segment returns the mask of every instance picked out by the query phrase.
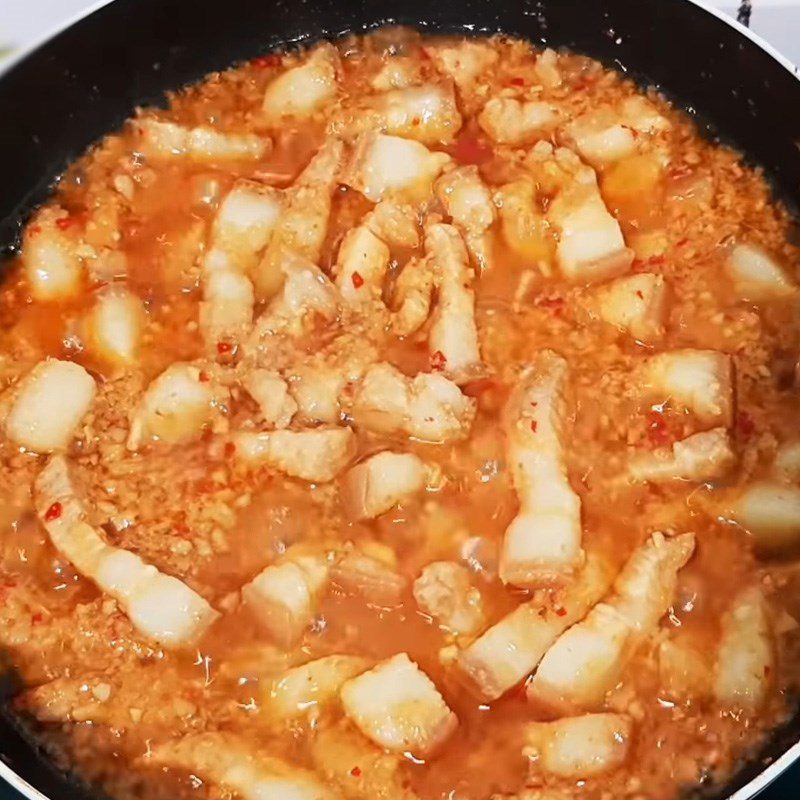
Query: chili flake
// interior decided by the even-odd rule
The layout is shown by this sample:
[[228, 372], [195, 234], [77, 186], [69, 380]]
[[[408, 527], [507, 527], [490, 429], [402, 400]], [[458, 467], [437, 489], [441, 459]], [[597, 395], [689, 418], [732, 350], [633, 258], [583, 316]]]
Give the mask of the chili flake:
[[446, 356], [442, 352], [438, 350], [431, 355], [430, 360], [431, 369], [435, 371], [442, 371], [446, 368], [447, 362]]
[[522, 77], [515, 77], [509, 80], [509, 84], [513, 86], [519, 87], [523, 87], [526, 83]]
[[532, 432], [535, 433], [537, 432], [538, 424], [536, 420], [531, 420], [530, 427]]
[[61, 502], [56, 501], [48, 508], [44, 515], [44, 520], [48, 522], [55, 520], [61, 517], [63, 509]]
[[755, 432], [755, 423], [751, 415], [744, 411], [742, 411], [737, 414], [736, 425], [737, 431], [741, 434], [744, 439], [748, 438]]
[[226, 458], [232, 458], [236, 451], [236, 445], [232, 442], [226, 442], [224, 448], [224, 454]]
[[362, 773], [362, 770], [357, 766], [356, 766], [351, 769], [350, 774], [354, 777], [360, 777]]
[[234, 350], [234, 346], [231, 342], [217, 342], [217, 350], [220, 355], [224, 355], [229, 354]]
[[352, 283], [355, 289], [359, 289], [363, 286], [364, 282], [363, 278], [359, 272], [355, 271], [352, 275]]

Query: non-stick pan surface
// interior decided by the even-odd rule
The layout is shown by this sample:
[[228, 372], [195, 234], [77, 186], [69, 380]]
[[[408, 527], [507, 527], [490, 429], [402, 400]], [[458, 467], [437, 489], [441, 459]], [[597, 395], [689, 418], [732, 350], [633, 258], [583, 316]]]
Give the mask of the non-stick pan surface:
[[[102, 135], [118, 126], [138, 105], [162, 102], [164, 92], [271, 49], [373, 28], [388, 22], [412, 25], [430, 32], [462, 32], [468, 34], [500, 31], [585, 53], [629, 74], [644, 85], [654, 85], [695, 116], [708, 135], [740, 148], [750, 162], [762, 166], [780, 198], [795, 210], [800, 204], [800, 81], [790, 67], [732, 25], [688, 0], [463, 0], [448, 2], [421, 0], [116, 0], [50, 40], [0, 76], [0, 253], [13, 254], [21, 221], [67, 164]], [[24, 791], [34, 798], [37, 790], [52, 800], [83, 800], [96, 796], [51, 768], [19, 730], [0, 700], [0, 760], [34, 789]], [[710, 788], [703, 796], [741, 800], [753, 796], [777, 770], [762, 771], [767, 763], [779, 758], [781, 765], [800, 755], [800, 719], [800, 714], [726, 786]]]

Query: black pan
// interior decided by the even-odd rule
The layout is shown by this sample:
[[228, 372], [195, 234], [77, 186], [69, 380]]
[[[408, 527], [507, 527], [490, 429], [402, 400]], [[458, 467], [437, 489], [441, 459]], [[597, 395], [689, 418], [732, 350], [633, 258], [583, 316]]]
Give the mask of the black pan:
[[[643, 85], [655, 85], [696, 118], [707, 135], [734, 145], [764, 169], [778, 197], [795, 211], [800, 205], [800, 83], [795, 70], [775, 52], [718, 13], [688, 0], [518, 0], [504, 5], [497, 0], [460, 0], [451, 3], [409, 0], [116, 0], [71, 26], [13, 64], [0, 79], [0, 257], [14, 253], [21, 222], [67, 164], [102, 135], [120, 125], [137, 105], [163, 102], [163, 92], [202, 78], [206, 73], [279, 47], [372, 28], [387, 22], [413, 25], [431, 32], [460, 32], [471, 34], [500, 31], [585, 53], [629, 74]], [[47, 764], [0, 701], [0, 775], [31, 799], [84, 800], [98, 797]], [[715, 800], [750, 800], [800, 755], [800, 713], [724, 787], [709, 787], [700, 794]], [[783, 797], [800, 797], [800, 789], [787, 789]]]

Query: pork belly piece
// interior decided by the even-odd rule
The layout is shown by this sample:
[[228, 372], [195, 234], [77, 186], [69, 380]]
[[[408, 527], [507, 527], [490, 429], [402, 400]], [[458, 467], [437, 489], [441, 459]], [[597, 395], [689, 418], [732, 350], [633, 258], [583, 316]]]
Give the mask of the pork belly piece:
[[701, 424], [713, 424], [730, 425], [733, 411], [733, 363], [730, 355], [714, 350], [678, 349], [660, 353], [647, 359], [641, 371], [641, 384], [648, 394], [672, 401], [685, 407], [693, 413]]
[[475, 299], [473, 287], [474, 273], [470, 266], [466, 249], [460, 235], [454, 226], [438, 223], [425, 226], [425, 246], [433, 272], [437, 295], [428, 337], [428, 342], [431, 360], [444, 375], [457, 383], [465, 383], [484, 372], [484, 368], [481, 361], [475, 315]]
[[201, 380], [201, 370], [191, 364], [173, 364], [151, 382], [138, 405], [132, 412], [127, 446], [131, 450], [136, 450], [149, 439], [154, 437], [169, 444], [184, 443], [198, 436], [214, 415], [216, 400], [214, 390], [210, 382]]
[[311, 743], [311, 758], [314, 767], [340, 790], [348, 800], [418, 800], [413, 791], [406, 786], [408, 782], [404, 772], [405, 758], [376, 747], [347, 721], [342, 724], [318, 730]]
[[351, 429], [343, 427], [329, 427], [298, 431], [280, 430], [261, 432], [240, 431], [232, 435], [230, 440], [235, 448], [234, 453], [236, 460], [250, 468], [267, 466], [304, 481], [319, 483], [330, 481], [346, 466], [355, 453], [355, 439]]
[[514, 253], [529, 262], [533, 266], [538, 266], [541, 272], [549, 275], [552, 271], [550, 264], [555, 254], [555, 241], [552, 230], [536, 203], [536, 185], [531, 179], [524, 177], [502, 185], [495, 193], [494, 198], [498, 208], [502, 235], [505, 242]]
[[341, 119], [334, 120], [332, 130], [351, 137], [368, 131], [374, 131], [417, 141], [427, 145], [451, 142], [460, 130], [462, 122], [451, 83], [428, 84], [391, 89], [379, 94], [367, 96], [364, 101], [347, 110]]
[[316, 265], [319, 261], [327, 232], [333, 194], [337, 185], [337, 178], [344, 152], [344, 145], [338, 138], [328, 137], [292, 186], [283, 192], [283, 209], [275, 224], [267, 246], [260, 261], [253, 271], [252, 275], [257, 297], [266, 300], [276, 295], [284, 281], [284, 268], [289, 254]]
[[453, 79], [458, 88], [463, 92], [470, 90], [480, 77], [485, 74], [498, 60], [498, 54], [492, 46], [483, 42], [468, 40], [464, 40], [454, 45], [430, 45], [425, 48], [426, 53], [431, 57], [439, 71]]
[[332, 581], [339, 590], [349, 595], [362, 597], [371, 605], [386, 607], [396, 605], [401, 602], [407, 587], [407, 580], [397, 569], [396, 559], [393, 552], [369, 552], [363, 546], [362, 549], [353, 549], [339, 554], [331, 568]]
[[98, 531], [85, 522], [86, 512], [74, 488], [67, 459], [62, 455], [52, 456], [35, 481], [34, 500], [37, 513], [53, 544], [60, 554], [70, 562], [80, 574], [93, 581], [104, 592], [117, 601], [139, 633], [165, 647], [187, 646], [195, 642], [219, 616], [206, 600], [177, 578], [164, 574], [132, 552], [109, 545]]
[[203, 267], [206, 274], [219, 270], [232, 270], [240, 272], [247, 272], [256, 266], [259, 255], [268, 244], [283, 209], [283, 196], [279, 190], [250, 180], [238, 179], [221, 203], [213, 221], [208, 249], [203, 259]]
[[353, 404], [353, 414], [356, 424], [379, 433], [402, 432], [421, 441], [440, 442], [464, 438], [468, 435], [476, 410], [475, 400], [463, 395], [455, 383], [436, 373], [421, 373], [411, 379], [389, 364], [381, 363], [368, 368], [356, 393]]
[[481, 697], [489, 702], [495, 700], [528, 676], [532, 672], [547, 650], [567, 628], [580, 620], [607, 591], [613, 576], [607, 563], [596, 554], [590, 553], [583, 569], [558, 595], [558, 605], [550, 608], [537, 601], [530, 601], [522, 604], [488, 629], [458, 655], [458, 667]]
[[678, 572], [694, 553], [695, 534], [687, 533], [669, 539], [657, 534], [633, 552], [615, 582], [612, 595], [592, 609], [586, 617], [563, 633], [545, 654], [527, 689], [528, 699], [558, 711], [593, 710], [601, 705], [606, 694], [617, 682], [627, 663], [643, 639], [653, 632], [673, 601]]
[[374, 207], [363, 219], [363, 224], [373, 233], [390, 247], [407, 248], [418, 248], [420, 241], [420, 236], [418, 228], [418, 213], [413, 205], [389, 198], [377, 203]]
[[562, 148], [555, 152], [557, 162], [566, 177], [561, 177], [562, 187], [548, 208], [547, 219], [560, 235], [556, 253], [559, 266], [566, 279], [577, 283], [589, 283], [611, 277], [626, 271], [632, 263], [634, 254], [626, 245], [618, 222], [609, 212], [601, 195], [594, 170], [580, 163], [572, 152]]
[[370, 82], [371, 87], [378, 91], [387, 91], [391, 89], [406, 88], [420, 83], [421, 77], [419, 65], [416, 59], [410, 56], [392, 55], [382, 64]]
[[339, 399], [340, 395], [350, 379], [346, 370], [336, 367], [331, 367], [324, 364], [311, 363], [301, 365], [293, 369], [287, 376], [290, 392], [297, 405], [296, 419], [305, 423], [339, 423], [342, 414]]
[[679, 700], [701, 700], [712, 695], [712, 665], [707, 660], [705, 654], [699, 648], [677, 637], [662, 641], [658, 649], [659, 678], [662, 690], [670, 696]]
[[531, 761], [534, 770], [563, 778], [582, 779], [609, 772], [621, 766], [627, 758], [633, 727], [632, 720], [624, 714], [598, 713], [563, 718], [552, 722], [530, 722], [525, 729], [526, 745], [523, 752]]
[[419, 757], [428, 756], [444, 743], [459, 725], [456, 716], [448, 707], [433, 683], [404, 652], [380, 663], [376, 667], [345, 683], [340, 693], [345, 712], [363, 734], [380, 746], [394, 752], [410, 752]]
[[796, 296], [799, 287], [789, 276], [783, 266], [766, 250], [755, 244], [742, 243], [733, 248], [726, 263], [726, 270], [734, 285], [734, 290], [743, 299], [757, 302]]
[[97, 358], [110, 365], [123, 368], [136, 363], [146, 318], [146, 311], [140, 298], [123, 286], [111, 285], [98, 292], [92, 306], [85, 316], [82, 323], [82, 333], [88, 350]]
[[740, 709], [752, 713], [762, 707], [774, 678], [775, 656], [775, 646], [768, 604], [760, 588], [754, 586], [743, 589], [735, 596], [722, 621], [722, 632], [716, 659], [713, 686], [715, 698], [723, 705]]
[[537, 54], [534, 70], [536, 76], [544, 87], [551, 89], [561, 86], [563, 79], [558, 64], [558, 54], [551, 48], [545, 48], [541, 53]]
[[409, 453], [398, 453], [386, 450], [372, 455], [349, 470], [344, 477], [342, 487], [342, 501], [352, 519], [372, 519], [384, 513], [400, 503], [425, 489], [428, 473], [425, 463], [416, 455]]
[[48, 453], [66, 449], [82, 420], [91, 407], [96, 393], [96, 382], [83, 367], [72, 362], [53, 359], [45, 359], [34, 366], [32, 370], [7, 392], [8, 407], [4, 422], [5, 435], [14, 443], [34, 453]]
[[195, 161], [206, 162], [249, 160], [259, 161], [271, 148], [271, 141], [267, 138], [252, 134], [242, 134], [226, 133], [207, 126], [189, 128], [173, 123], [150, 118], [139, 118], [133, 124], [139, 138], [138, 149], [148, 158], [159, 160], [185, 157]]
[[643, 452], [633, 457], [628, 466], [628, 477], [635, 481], [661, 483], [677, 480], [702, 482], [716, 480], [727, 474], [736, 462], [736, 454], [733, 448], [730, 436], [726, 428], [713, 428], [715, 429], [694, 434], [669, 446]]
[[569, 483], [562, 445], [566, 413], [564, 395], [568, 374], [567, 361], [552, 351], [546, 350], [539, 353], [519, 380], [504, 409], [503, 421], [506, 437], [506, 455], [521, 508], [505, 532], [499, 570], [502, 582], [518, 586], [532, 587], [563, 580], [583, 563], [581, 512], [580, 499]]
[[262, 103], [262, 119], [267, 124], [278, 128], [286, 118], [308, 118], [335, 98], [337, 91], [337, 79], [336, 70], [339, 59], [335, 47], [326, 43], [316, 48], [307, 55], [302, 63], [281, 73], [267, 86]]
[[428, 564], [414, 582], [413, 593], [420, 610], [432, 617], [444, 629], [457, 636], [473, 636], [484, 626], [485, 617], [482, 598], [478, 589], [472, 585], [470, 571], [462, 565], [452, 561], [439, 561]]
[[565, 139], [573, 145], [582, 158], [595, 166], [606, 166], [634, 154], [640, 141], [639, 134], [653, 135], [668, 130], [671, 126], [668, 120], [660, 114], [654, 104], [642, 97], [631, 97], [623, 101], [615, 108], [610, 107], [593, 109], [577, 117], [563, 128]]
[[489, 190], [481, 178], [477, 167], [472, 165], [455, 168], [436, 180], [434, 187], [435, 194], [452, 220], [463, 236], [474, 268], [481, 271], [488, 269], [492, 266], [492, 241], [490, 229], [497, 217], [497, 210]]
[[262, 419], [266, 423], [277, 429], [286, 428], [297, 410], [297, 403], [290, 394], [287, 382], [276, 372], [265, 369], [256, 368], [247, 371], [242, 379], [242, 385], [248, 393], [258, 404]]
[[246, 339], [252, 329], [255, 300], [253, 285], [247, 276], [232, 270], [216, 270], [207, 275], [203, 282], [203, 299], [200, 305], [198, 322], [205, 342], [207, 354], [212, 358], [218, 355], [220, 345], [235, 346]]
[[794, 485], [775, 482], [759, 481], [746, 487], [733, 504], [732, 515], [736, 522], [747, 530], [751, 535], [759, 552], [768, 555], [777, 555], [789, 553], [800, 544], [800, 488]]
[[329, 321], [334, 320], [339, 314], [342, 299], [336, 288], [322, 271], [311, 262], [290, 252], [284, 252], [280, 266], [280, 270], [284, 278], [282, 287], [256, 321], [252, 337], [260, 342], [263, 338], [281, 333], [297, 336], [305, 331], [309, 315], [317, 315]]
[[78, 253], [79, 242], [69, 230], [69, 213], [58, 206], [45, 206], [38, 211], [26, 227], [23, 235], [21, 256], [24, 270], [33, 298], [41, 302], [64, 300], [76, 295], [81, 289], [84, 270], [82, 261]]
[[431, 309], [435, 284], [435, 275], [429, 258], [422, 259], [413, 257], [404, 266], [395, 282], [393, 301], [392, 330], [397, 336], [407, 336], [418, 330], [428, 319]]
[[596, 298], [599, 316], [606, 322], [628, 333], [642, 343], [651, 343], [663, 337], [667, 293], [665, 280], [661, 275], [650, 273], [639, 273], [633, 275], [620, 277], [598, 288]]
[[345, 302], [351, 305], [360, 305], [365, 303], [380, 302], [385, 278], [389, 266], [390, 254], [389, 247], [365, 225], [359, 225], [348, 232], [343, 239], [338, 252], [335, 270], [337, 287]]
[[367, 670], [371, 662], [363, 657], [352, 655], [329, 655], [292, 668], [273, 680], [264, 691], [262, 706], [266, 714], [273, 720], [280, 723], [311, 714], [318, 714], [323, 707], [337, 700], [342, 686], [346, 681]]
[[377, 202], [386, 197], [400, 197], [411, 200], [424, 199], [430, 192], [432, 183], [452, 160], [447, 154], [428, 150], [423, 144], [408, 139], [376, 133], [365, 133], [358, 138], [350, 159], [340, 179], [345, 184], [359, 191], [372, 201]]
[[790, 440], [781, 444], [777, 451], [773, 465], [773, 471], [780, 479], [788, 481], [796, 481], [800, 480], [800, 440]]
[[495, 97], [487, 102], [478, 117], [478, 123], [491, 140], [498, 144], [517, 146], [529, 144], [543, 138], [547, 138], [560, 121], [560, 113], [556, 107], [546, 102], [538, 101], [522, 101], [513, 98]]
[[341, 796], [326, 784], [313, 772], [264, 753], [256, 744], [241, 736], [229, 732], [215, 731], [189, 735], [154, 746], [141, 760], [141, 764], [175, 768], [192, 772], [203, 779], [235, 793], [244, 800], [341, 800]]
[[328, 583], [330, 571], [327, 558], [323, 555], [295, 554], [280, 563], [268, 566], [241, 588], [242, 601], [253, 613], [259, 623], [277, 645], [287, 650], [297, 644], [310, 624], [317, 609], [318, 602]]

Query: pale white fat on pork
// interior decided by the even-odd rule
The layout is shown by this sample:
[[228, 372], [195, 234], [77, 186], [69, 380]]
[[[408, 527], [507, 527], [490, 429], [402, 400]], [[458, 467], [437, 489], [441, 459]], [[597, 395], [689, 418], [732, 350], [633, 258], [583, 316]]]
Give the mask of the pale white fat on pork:
[[502, 97], [494, 97], [487, 102], [478, 117], [478, 123], [491, 140], [498, 144], [505, 144], [515, 146], [530, 144], [538, 139], [547, 138], [560, 122], [561, 116], [559, 110], [552, 104], [541, 101], [522, 101], [514, 98]]
[[380, 363], [368, 368], [355, 394], [352, 411], [356, 424], [376, 432], [387, 433], [402, 432], [421, 441], [440, 442], [466, 438], [477, 410], [475, 400], [464, 396], [457, 385], [442, 375], [434, 373], [421, 373], [411, 379], [387, 363]]
[[395, 282], [392, 301], [393, 312], [391, 319], [392, 331], [399, 336], [407, 336], [418, 330], [426, 321], [430, 315], [435, 284], [435, 278], [430, 259], [413, 257], [403, 266]]
[[736, 463], [737, 458], [728, 429], [720, 427], [694, 434], [669, 446], [644, 451], [634, 456], [629, 463], [627, 473], [629, 478], [634, 481], [661, 483], [678, 480], [687, 481], [712, 481], [725, 476]]
[[314, 483], [322, 483], [332, 480], [351, 460], [355, 452], [355, 438], [352, 429], [341, 427], [329, 427], [297, 431], [279, 430], [267, 432], [257, 432], [242, 431], [232, 434], [230, 441], [234, 444], [236, 461], [248, 467], [253, 468], [265, 466], [299, 479]]
[[57, 551], [73, 565], [80, 574], [93, 581], [102, 591], [115, 599], [140, 633], [166, 647], [179, 647], [193, 644], [220, 616], [206, 600], [177, 578], [164, 574], [132, 552], [109, 545], [98, 531], [85, 521], [87, 514], [73, 484], [68, 461], [63, 455], [52, 456], [35, 480], [34, 501], [37, 513]]
[[249, 180], [241, 179], [236, 181], [220, 205], [213, 222], [208, 250], [204, 258], [204, 271], [208, 273], [218, 270], [234, 270], [244, 272], [250, 270], [256, 265], [258, 256], [267, 245], [283, 210], [283, 196], [279, 190]]
[[525, 728], [525, 746], [523, 752], [529, 759], [533, 770], [562, 778], [583, 779], [609, 772], [621, 766], [627, 758], [633, 730], [632, 718], [622, 714], [600, 713], [580, 716], [567, 717], [551, 722], [540, 722], [528, 723]]
[[560, 593], [555, 604], [549, 607], [538, 601], [530, 601], [522, 604], [489, 628], [459, 654], [458, 667], [468, 680], [469, 686], [487, 701], [495, 700], [528, 676], [535, 668], [548, 649], [567, 628], [580, 620], [607, 591], [613, 576], [608, 564], [595, 553], [590, 553], [582, 570]]
[[343, 183], [359, 191], [372, 201], [377, 202], [386, 197], [400, 197], [410, 200], [424, 199], [430, 194], [432, 183], [452, 160], [450, 156], [444, 153], [431, 151], [421, 143], [404, 138], [376, 133], [366, 133], [359, 137], [341, 177]]
[[562, 441], [567, 413], [565, 398], [569, 366], [561, 356], [550, 350], [539, 353], [519, 380], [506, 405], [503, 416], [507, 458], [520, 509], [505, 532], [499, 570], [502, 582], [518, 586], [532, 587], [564, 580], [582, 565], [584, 557], [582, 545], [581, 503], [568, 478]]
[[227, 732], [216, 731], [186, 735], [182, 739], [170, 740], [148, 749], [148, 753], [140, 759], [143, 765], [171, 767], [191, 772], [204, 780], [217, 785], [245, 800], [341, 800], [341, 795], [329, 786], [311, 771], [264, 753], [262, 749], [246, 738]]
[[565, 278], [573, 282], [589, 283], [611, 277], [626, 271], [632, 263], [634, 254], [626, 245], [619, 223], [609, 212], [601, 195], [594, 170], [585, 165], [576, 164], [574, 154], [562, 148], [554, 153], [560, 168], [566, 167], [565, 174], [571, 173], [570, 177], [564, 177], [562, 187], [548, 208], [547, 219], [554, 227], [559, 236], [556, 251], [558, 264]]
[[453, 45], [434, 45], [426, 47], [426, 52], [432, 59], [438, 70], [451, 78], [462, 92], [470, 89], [497, 61], [499, 57], [495, 49], [487, 43], [465, 40]]
[[450, 561], [438, 561], [426, 565], [413, 585], [413, 594], [418, 606], [422, 612], [429, 615], [445, 630], [457, 636], [471, 636], [479, 632], [485, 622], [485, 614], [482, 597], [479, 590], [472, 585], [470, 571], [463, 565]]
[[425, 228], [425, 249], [434, 277], [437, 294], [428, 336], [428, 345], [432, 363], [447, 377], [459, 384], [467, 382], [485, 372], [481, 360], [475, 314], [474, 275], [463, 240], [455, 226], [439, 223], [429, 223]]
[[333, 424], [340, 421], [342, 411], [340, 405], [339, 398], [349, 379], [346, 369], [313, 362], [298, 366], [287, 373], [290, 393], [297, 406], [297, 419], [307, 423], [326, 423]]
[[103, 288], [95, 295], [93, 304], [82, 321], [82, 333], [88, 350], [103, 362], [118, 367], [127, 367], [136, 363], [147, 317], [144, 304], [140, 298], [123, 285], [113, 285]]
[[759, 481], [745, 487], [733, 503], [732, 514], [735, 521], [750, 533], [757, 549], [761, 554], [774, 555], [790, 553], [800, 545], [800, 487], [775, 481]]
[[252, 328], [255, 299], [253, 284], [246, 275], [230, 270], [215, 270], [206, 276], [203, 283], [203, 299], [199, 307], [198, 321], [208, 355], [215, 358], [221, 343], [234, 346], [246, 340]]
[[637, 340], [647, 344], [655, 342], [663, 337], [665, 330], [665, 319], [667, 307], [667, 285], [663, 276], [653, 273], [640, 273], [618, 278], [598, 288], [596, 294], [597, 311], [602, 320], [628, 333]]
[[626, 665], [641, 642], [653, 632], [673, 601], [679, 571], [693, 555], [695, 544], [694, 534], [685, 533], [668, 540], [658, 533], [634, 551], [615, 581], [612, 595], [592, 609], [586, 617], [563, 633], [545, 654], [527, 688], [528, 699], [557, 711], [592, 710], [602, 705], [606, 693], [615, 686]]
[[343, 239], [338, 252], [335, 270], [337, 287], [345, 302], [351, 305], [359, 305], [381, 301], [384, 282], [389, 265], [390, 255], [389, 247], [366, 225], [362, 224], [350, 230]]
[[319, 262], [328, 228], [333, 193], [337, 185], [337, 178], [344, 152], [344, 144], [339, 138], [329, 136], [293, 184], [283, 194], [283, 207], [262, 257], [252, 273], [258, 299], [269, 299], [276, 295], [284, 281], [284, 266], [288, 257], [293, 256], [307, 261], [315, 265]]
[[759, 587], [746, 587], [736, 595], [722, 620], [722, 631], [717, 654], [714, 678], [714, 693], [717, 700], [725, 706], [744, 710], [750, 714], [763, 706], [770, 686], [774, 680], [775, 664], [775, 646], [768, 602]]
[[169, 444], [184, 443], [198, 436], [215, 415], [217, 404], [217, 398], [210, 381], [201, 380], [202, 370], [191, 364], [176, 363], [169, 367], [150, 383], [141, 400], [132, 412], [127, 447], [132, 450], [136, 450], [149, 439], [155, 438]]
[[737, 294], [744, 299], [758, 302], [797, 296], [798, 287], [778, 260], [766, 250], [758, 245], [750, 243], [742, 243], [735, 246], [731, 251], [726, 262], [725, 268]]
[[340, 689], [346, 681], [366, 671], [372, 664], [369, 660], [360, 656], [350, 655], [329, 655], [292, 668], [280, 676], [269, 682], [263, 693], [262, 706], [264, 711], [272, 720], [281, 723], [303, 716], [316, 715], [325, 707], [338, 699]]
[[64, 226], [69, 216], [68, 212], [58, 206], [48, 206], [39, 210], [25, 229], [22, 241], [22, 264], [33, 298], [38, 301], [55, 301], [67, 299], [74, 296], [80, 291], [84, 272], [83, 262], [78, 254], [79, 240]]
[[337, 52], [333, 46], [326, 43], [316, 48], [306, 56], [303, 62], [282, 72], [268, 85], [263, 98], [261, 117], [266, 124], [278, 127], [287, 118], [308, 118], [335, 98], [337, 93], [337, 68], [339, 60]]
[[343, 478], [342, 489], [342, 501], [350, 516], [355, 519], [372, 519], [388, 511], [400, 503], [425, 489], [428, 473], [425, 463], [417, 456], [411, 453], [399, 453], [386, 450], [372, 455], [349, 470]]
[[262, 421], [277, 429], [286, 428], [297, 410], [297, 403], [289, 392], [288, 383], [276, 372], [265, 369], [256, 368], [246, 372], [242, 380], [242, 385], [248, 393], [258, 404], [261, 415]]
[[715, 350], [687, 349], [669, 350], [648, 358], [641, 369], [640, 376], [641, 385], [646, 393], [662, 401], [669, 401], [689, 409], [702, 424], [713, 424], [730, 425], [733, 411], [733, 361], [729, 355]]
[[270, 139], [254, 134], [237, 134], [223, 132], [209, 126], [189, 128], [174, 123], [153, 118], [140, 118], [133, 123], [139, 139], [137, 147], [145, 156], [155, 159], [170, 159], [183, 157], [202, 162], [241, 160], [257, 161], [270, 151], [272, 143]]
[[409, 752], [418, 757], [430, 755], [450, 737], [458, 725], [457, 717], [448, 707], [432, 681], [404, 652], [380, 663], [376, 667], [345, 683], [340, 693], [345, 712], [363, 734], [379, 746], [395, 752]]
[[96, 393], [96, 382], [83, 367], [72, 362], [53, 359], [47, 359], [40, 362], [14, 386], [8, 390], [9, 404], [4, 423], [5, 433], [12, 442], [35, 453], [47, 453], [67, 448], [81, 421], [90, 409]]
[[482, 271], [491, 268], [493, 243], [490, 230], [497, 217], [497, 210], [488, 187], [484, 183], [476, 166], [470, 165], [456, 168], [446, 173], [436, 181], [434, 188], [435, 194], [463, 236], [474, 267]]
[[330, 572], [330, 564], [324, 555], [301, 554], [290, 556], [281, 563], [268, 566], [241, 588], [242, 601], [251, 611], [258, 622], [277, 645], [288, 650], [299, 641], [312, 621], [320, 599], [327, 585]]

